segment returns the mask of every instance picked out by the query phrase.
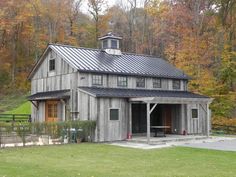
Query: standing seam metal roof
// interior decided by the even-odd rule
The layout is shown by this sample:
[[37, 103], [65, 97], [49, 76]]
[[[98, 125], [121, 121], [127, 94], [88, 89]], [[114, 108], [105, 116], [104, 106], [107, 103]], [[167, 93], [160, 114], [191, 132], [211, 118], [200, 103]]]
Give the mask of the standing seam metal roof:
[[49, 44], [50, 48], [57, 53], [67, 62], [73, 67], [82, 72], [90, 72], [109, 73], [120, 74], [133, 75], [148, 76], [168, 78], [185, 79], [189, 79], [189, 77], [180, 70], [176, 68], [165, 60], [161, 58], [157, 58], [150, 56], [134, 54], [126, 53], [122, 53], [122, 55], [112, 55], [108, 54], [104, 51], [97, 49], [81, 48], [70, 46], [58, 44]]
[[87, 93], [89, 93], [97, 97], [117, 97], [126, 98], [145, 97], [167, 97], [186, 98], [210, 98], [208, 97], [203, 95], [197, 94], [191, 92], [185, 91], [180, 91], [160, 90], [155, 90], [141, 89], [137, 89], [117, 88], [112, 88], [92, 87], [79, 87], [79, 89]]

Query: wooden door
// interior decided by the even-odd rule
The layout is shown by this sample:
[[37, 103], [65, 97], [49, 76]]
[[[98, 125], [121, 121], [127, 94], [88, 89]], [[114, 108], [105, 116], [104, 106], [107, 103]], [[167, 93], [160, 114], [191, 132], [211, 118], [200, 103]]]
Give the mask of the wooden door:
[[172, 109], [171, 111], [171, 105], [165, 105], [164, 108], [164, 126], [169, 126], [170, 128], [165, 129], [165, 133], [170, 134], [171, 132], [171, 113]]
[[48, 122], [54, 122], [58, 121], [58, 108], [57, 110], [58, 106], [58, 101], [46, 101], [45, 110], [46, 110], [45, 113], [46, 114], [45, 117], [45, 121]]

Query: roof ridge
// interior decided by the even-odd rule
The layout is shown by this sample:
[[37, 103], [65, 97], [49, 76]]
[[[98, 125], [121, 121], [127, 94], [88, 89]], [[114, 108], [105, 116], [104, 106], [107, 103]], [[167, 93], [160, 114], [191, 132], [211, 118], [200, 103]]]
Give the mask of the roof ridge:
[[102, 53], [102, 50], [100, 49], [91, 48], [81, 47], [64, 44], [56, 43], [48, 43], [48, 45], [53, 45], [65, 47], [74, 48], [80, 49], [91, 50], [101, 51]]
[[[54, 45], [66, 47], [81, 49], [90, 50], [102, 51], [101, 52], [104, 50], [99, 49], [84, 47], [80, 47], [66, 44], [54, 43], [48, 43], [48, 45]], [[165, 60], [166, 59], [162, 58], [159, 56], [145, 54], [141, 54], [129, 52], [122, 52], [122, 54], [130, 55], [143, 56], [154, 58], [161, 59]]]

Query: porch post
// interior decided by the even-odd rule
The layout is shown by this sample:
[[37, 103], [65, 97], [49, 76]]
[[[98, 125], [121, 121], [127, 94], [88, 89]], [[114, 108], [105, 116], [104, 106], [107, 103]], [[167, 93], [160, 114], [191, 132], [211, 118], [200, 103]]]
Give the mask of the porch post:
[[209, 107], [209, 103], [207, 103], [207, 111], [206, 109], [207, 117], [207, 137], [209, 137], [210, 131], [210, 118]]
[[147, 115], [147, 143], [150, 144], [150, 103], [146, 103], [147, 107], [147, 111], [146, 109]]
[[132, 135], [132, 104], [130, 101], [129, 106], [129, 132], [128, 132], [131, 137]]

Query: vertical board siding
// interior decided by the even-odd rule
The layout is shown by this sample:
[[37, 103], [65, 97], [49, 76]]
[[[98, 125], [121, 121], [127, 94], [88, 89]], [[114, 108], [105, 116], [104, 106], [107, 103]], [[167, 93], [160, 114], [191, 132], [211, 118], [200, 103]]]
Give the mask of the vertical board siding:
[[[79, 92], [79, 118], [82, 120], [97, 120], [96, 136], [95, 140], [100, 142], [105, 141], [110, 141], [121, 140], [126, 139], [128, 131], [129, 109], [128, 110], [129, 103], [127, 99], [113, 98], [97, 98], [89, 95], [85, 93]], [[109, 114], [110, 108], [115, 108], [119, 109], [119, 120], [110, 120], [110, 118]]]
[[[205, 110], [198, 104], [188, 104], [187, 107], [187, 130], [189, 134], [199, 134], [206, 135], [207, 131], [206, 123], [207, 119], [207, 116], [205, 111], [206, 109], [206, 104], [201, 104], [204, 106]], [[192, 118], [192, 109], [198, 109], [198, 118]]]
[[[50, 49], [45, 56], [45, 57], [39, 68], [36, 70], [31, 80], [31, 94], [36, 94], [34, 93], [42, 92], [58, 90], [72, 89], [76, 91], [73, 93], [71, 101], [71, 103], [73, 99], [74, 104], [69, 104], [74, 106], [71, 108], [67, 108], [71, 111], [77, 111], [77, 106], [76, 102], [77, 96], [76, 97], [77, 87], [77, 74], [76, 70], [71, 67], [62, 59], [59, 56], [55, 55], [55, 64], [56, 64], [54, 72], [49, 72], [48, 67], [49, 69], [48, 62], [49, 64], [50, 54], [51, 56], [52, 52]], [[35, 107], [32, 107], [32, 119], [36, 121], [44, 121], [45, 119], [45, 103], [43, 102], [39, 102], [39, 107], [38, 111]], [[65, 115], [64, 116], [65, 105], [63, 104], [59, 104], [59, 108], [58, 117], [62, 120]], [[64, 107], [61, 106], [63, 105]]]
[[[127, 76], [127, 88], [132, 89], [141, 89], [168, 90], [173, 90], [172, 87], [172, 79], [161, 79], [161, 88], [153, 88], [153, 78], [151, 77], [145, 77], [145, 88], [137, 88], [136, 85], [136, 78], [138, 77], [132, 76]], [[117, 84], [117, 77], [120, 75], [105, 74], [101, 74], [103, 79], [103, 85], [98, 87], [120, 88], [125, 88], [123, 87], [119, 87]], [[78, 87], [92, 87], [92, 73], [80, 73], [78, 79], [77, 78], [79, 84]], [[186, 89], [185, 83], [186, 83], [185, 81], [181, 80], [181, 87], [180, 91], [182, 91]], [[177, 89], [176, 91], [178, 91]]]

